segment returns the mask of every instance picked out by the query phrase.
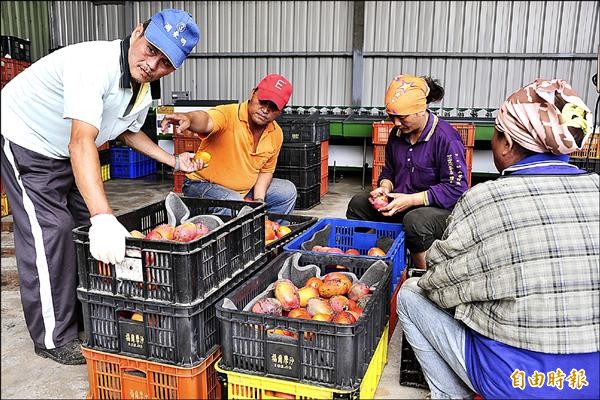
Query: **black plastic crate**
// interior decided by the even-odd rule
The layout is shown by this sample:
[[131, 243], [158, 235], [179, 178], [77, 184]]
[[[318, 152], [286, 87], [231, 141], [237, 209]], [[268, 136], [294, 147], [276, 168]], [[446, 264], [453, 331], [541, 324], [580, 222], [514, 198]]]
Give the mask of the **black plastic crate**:
[[297, 197], [295, 205], [295, 209], [305, 210], [313, 207], [320, 204], [320, 183], [312, 187], [305, 189], [297, 188]]
[[[361, 317], [355, 324], [347, 325], [258, 314], [242, 311], [245, 306], [277, 279], [277, 275], [286, 259], [294, 253], [282, 253], [259, 271], [256, 275], [227, 296], [239, 310], [224, 309], [223, 302], [216, 303], [217, 315], [221, 325], [221, 341], [222, 359], [219, 364], [222, 369], [262, 376], [269, 376], [344, 390], [355, 390], [359, 385], [388, 321], [390, 304], [388, 298], [391, 282], [391, 268], [387, 266], [389, 274], [373, 293]], [[314, 255], [301, 255], [299, 265], [318, 265], [324, 274], [331, 266], [342, 265], [359, 277], [373, 264], [372, 260], [348, 259], [338, 263], [324, 254]], [[272, 354], [299, 361], [286, 370], [274, 367], [272, 361]], [[297, 333], [296, 338], [267, 334], [267, 330], [274, 329], [288, 330]]]
[[430, 389], [423, 374], [421, 367], [412, 348], [402, 333], [400, 340], [401, 340], [401, 353], [400, 370], [399, 381], [400, 385], [424, 389]]
[[284, 143], [279, 154], [277, 164], [278, 167], [312, 167], [316, 165], [320, 165], [321, 159], [321, 143]]
[[277, 120], [278, 124], [282, 127], [284, 139], [284, 143], [319, 143], [322, 141], [329, 139], [329, 122], [321, 117], [317, 114], [311, 114], [309, 115], [284, 115]]
[[277, 166], [273, 176], [277, 178], [290, 180], [299, 189], [305, 189], [310, 188], [317, 184], [320, 186], [321, 178], [321, 170], [320, 163], [311, 167], [283, 167]]
[[[85, 334], [84, 345], [97, 350], [145, 359], [151, 361], [189, 367], [197, 365], [221, 343], [220, 326], [215, 314], [215, 304], [220, 301], [232, 290], [236, 288], [253, 276], [265, 265], [266, 256], [243, 272], [228, 282], [217, 291], [214, 291], [203, 300], [198, 301], [189, 306], [167, 305], [154, 302], [124, 299], [78, 288], [77, 293], [82, 304]], [[131, 319], [134, 313], [142, 314], [142, 321]]]
[[291, 232], [283, 237], [277, 239], [266, 245], [266, 252], [272, 255], [280, 254], [278, 252], [284, 248], [282, 247], [317, 222], [318, 218], [314, 217], [297, 215], [291, 215], [272, 213], [266, 213], [269, 220], [275, 221], [282, 225], [288, 226], [291, 230]]
[[[159, 241], [131, 238], [126, 239], [126, 260], [119, 268], [112, 264], [105, 264], [93, 258], [89, 250], [89, 225], [73, 229], [73, 235], [76, 246], [79, 280], [80, 287], [101, 293], [135, 299], [182, 304], [189, 304], [205, 296], [258, 260], [265, 252], [265, 211], [263, 203], [205, 199], [180, 197], [190, 210], [190, 216], [211, 214], [213, 208], [222, 208], [230, 211], [232, 216], [222, 218], [225, 224], [206, 235], [190, 242]], [[160, 201], [116, 217], [128, 231], [137, 230], [145, 234], [158, 225], [167, 223], [167, 214], [164, 201]], [[237, 215], [244, 206], [252, 207], [252, 211], [242, 216]]]
[[23, 39], [13, 36], [8, 36], [2, 35], [0, 39], [1, 45], [1, 56], [11, 58], [15, 60], [19, 60], [31, 62], [31, 43], [29, 40]]
[[98, 152], [99, 154], [100, 165], [106, 165], [110, 164], [111, 158], [109, 149], [105, 150], [102, 150]]
[[600, 173], [600, 158], [580, 158], [570, 157], [569, 163], [574, 165], [581, 169], [591, 172]]

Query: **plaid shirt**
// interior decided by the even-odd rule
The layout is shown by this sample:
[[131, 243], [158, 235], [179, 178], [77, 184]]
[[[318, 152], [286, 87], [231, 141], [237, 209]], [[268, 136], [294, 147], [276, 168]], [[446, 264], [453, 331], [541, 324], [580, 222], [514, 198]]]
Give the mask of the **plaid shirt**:
[[435, 241], [427, 253], [428, 272], [419, 280], [419, 286], [426, 291], [430, 299], [443, 308], [455, 308], [455, 317], [480, 334], [509, 345], [534, 351], [564, 354], [600, 351], [600, 244], [599, 177], [596, 173], [595, 174], [550, 176], [514, 175], [476, 185], [460, 199], [450, 217], [443, 239]]

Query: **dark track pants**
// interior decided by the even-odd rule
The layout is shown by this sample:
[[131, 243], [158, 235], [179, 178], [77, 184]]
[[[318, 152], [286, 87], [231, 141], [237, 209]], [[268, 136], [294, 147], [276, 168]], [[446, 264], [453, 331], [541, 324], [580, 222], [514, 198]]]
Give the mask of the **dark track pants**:
[[72, 234], [73, 227], [89, 223], [89, 212], [75, 184], [70, 161], [52, 159], [9, 142], [0, 135], [2, 179], [13, 215], [15, 249], [20, 283], [21, 300], [28, 329], [36, 346], [49, 349], [62, 346], [78, 336], [78, 316], [80, 305], [76, 297], [77, 273], [75, 250]]
[[406, 247], [412, 252], [415, 253], [426, 251], [436, 239], [441, 239], [447, 226], [447, 219], [451, 211], [435, 207], [422, 207], [414, 208], [404, 213], [399, 213], [389, 217], [384, 216], [376, 210], [369, 201], [370, 192], [356, 194], [350, 201], [347, 208], [346, 217], [350, 219], [394, 223], [402, 223], [404, 226]]

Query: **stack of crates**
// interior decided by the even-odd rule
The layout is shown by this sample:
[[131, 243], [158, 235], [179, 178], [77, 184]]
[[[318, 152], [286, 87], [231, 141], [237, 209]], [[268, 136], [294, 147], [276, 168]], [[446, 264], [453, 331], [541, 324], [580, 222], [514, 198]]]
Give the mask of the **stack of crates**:
[[[197, 134], [188, 130], [181, 133], [173, 133], [174, 149], [174, 154], [179, 154], [185, 152], [189, 152], [196, 153], [199, 147], [201, 142], [200, 138]], [[182, 186], [184, 182], [186, 173], [179, 171], [174, 171], [173, 176], [174, 182], [173, 191], [177, 193], [182, 193]]]
[[[385, 163], [385, 149], [390, 131], [393, 127], [393, 123], [388, 121], [374, 122], [372, 132], [373, 154], [372, 185], [373, 189], [377, 187], [379, 176]], [[465, 148], [465, 158], [467, 169], [467, 180], [469, 187], [471, 186], [472, 164], [475, 139], [475, 125], [472, 123], [452, 123], [451, 125], [457, 130], [461, 137]]]
[[101, 177], [103, 182], [110, 180], [111, 175], [110, 174], [110, 163], [111, 159], [109, 142], [105, 142], [104, 144], [98, 147], [99, 158], [101, 167]]
[[320, 199], [328, 192], [328, 159], [329, 139], [328, 139], [321, 142], [321, 176]]
[[326, 141], [325, 146], [328, 150], [329, 130], [329, 123], [314, 113], [307, 116], [288, 116], [279, 119], [278, 124], [282, 127], [284, 139], [274, 175], [277, 178], [289, 180], [296, 185], [297, 192], [296, 209], [309, 209], [320, 203], [320, 199], [324, 193], [321, 187], [323, 176], [323, 163], [329, 154], [322, 151], [322, 142]]
[[378, 179], [385, 164], [385, 149], [390, 131], [393, 127], [393, 123], [388, 121], [383, 121], [379, 122], [374, 122], [372, 126], [373, 159], [372, 178], [372, 189], [378, 187]]
[[1, 35], [0, 39], [1, 49], [1, 68], [0, 87], [2, 88], [12, 79], [21, 72], [31, 65], [31, 54], [30, 49], [31, 45], [29, 40], [18, 38], [19, 37]]
[[[401, 357], [400, 366], [399, 383], [404, 386], [414, 387], [424, 389], [429, 389], [428, 385], [421, 368], [420, 364], [415, 355], [412, 347], [408, 342], [402, 332], [400, 345], [401, 349]], [[414, 277], [421, 277], [427, 270], [407, 267], [406, 274], [402, 277], [404, 278], [400, 283], [400, 287], [404, 282], [405, 280]], [[394, 300], [393, 304], [394, 308], [396, 303]], [[390, 318], [390, 325], [392, 322]]]
[[570, 158], [569, 163], [575, 165], [581, 169], [591, 172], [600, 173], [600, 132], [594, 132], [582, 150], [578, 150], [570, 154]]
[[[242, 310], [272, 283], [277, 280], [279, 271], [293, 253], [284, 252], [274, 259], [249, 280], [227, 296], [236, 309], [217, 302], [217, 317], [221, 322], [222, 357], [217, 366], [228, 398], [258, 399], [271, 398], [313, 398], [326, 399], [349, 398], [373, 398], [387, 358], [388, 339], [389, 297], [392, 275], [388, 264], [382, 279], [376, 287], [360, 318], [354, 323], [345, 325], [322, 321], [300, 319], [254, 313]], [[340, 261], [334, 254], [315, 253], [301, 255], [297, 261], [300, 266], [317, 265], [324, 275], [332, 265], [337, 265], [337, 271], [342, 266], [360, 279], [374, 261], [364, 257], [349, 257]]]
[[129, 147], [121, 146], [109, 148], [110, 156], [110, 176], [113, 178], [127, 178], [132, 179], [142, 177], [156, 173], [156, 161], [147, 156], [136, 151]]
[[[216, 207], [227, 210], [231, 217], [223, 217], [225, 224], [199, 238], [184, 243], [167, 240], [149, 240], [131, 237], [126, 239], [126, 258], [118, 265], [101, 263], [90, 255], [88, 226], [77, 227], [73, 232], [76, 247], [79, 282], [77, 295], [82, 304], [85, 333], [83, 353], [87, 361], [90, 390], [87, 398], [195, 398], [212, 399], [222, 397], [213, 365], [220, 356], [221, 335], [215, 314], [215, 304], [229, 292], [252, 277], [265, 263], [264, 233], [265, 213], [263, 204], [190, 198], [181, 198], [192, 215], [207, 215]], [[163, 200], [116, 217], [128, 231], [137, 230], [145, 235], [155, 227], [167, 222], [167, 211]], [[241, 212], [247, 205], [252, 209], [246, 213]]]

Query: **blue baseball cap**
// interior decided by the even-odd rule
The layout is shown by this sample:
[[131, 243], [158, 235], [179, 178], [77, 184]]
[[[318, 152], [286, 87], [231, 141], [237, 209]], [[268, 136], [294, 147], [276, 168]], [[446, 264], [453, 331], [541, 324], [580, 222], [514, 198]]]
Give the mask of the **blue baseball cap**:
[[146, 39], [166, 56], [175, 68], [179, 68], [185, 59], [196, 45], [200, 37], [199, 29], [189, 13], [185, 11], [174, 9], [165, 9], [152, 16], [150, 24], [146, 28], [144, 35]]

